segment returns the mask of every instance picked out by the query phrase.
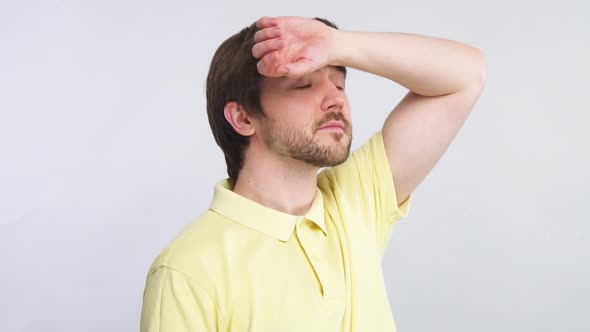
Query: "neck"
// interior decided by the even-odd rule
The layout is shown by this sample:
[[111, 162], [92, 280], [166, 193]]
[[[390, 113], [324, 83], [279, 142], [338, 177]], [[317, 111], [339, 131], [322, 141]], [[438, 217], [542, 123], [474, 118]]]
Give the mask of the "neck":
[[300, 161], [268, 153], [257, 153], [251, 150], [246, 153], [246, 157], [233, 191], [240, 195], [267, 207], [292, 215], [304, 215], [310, 208], [316, 191], [318, 167], [312, 166]]

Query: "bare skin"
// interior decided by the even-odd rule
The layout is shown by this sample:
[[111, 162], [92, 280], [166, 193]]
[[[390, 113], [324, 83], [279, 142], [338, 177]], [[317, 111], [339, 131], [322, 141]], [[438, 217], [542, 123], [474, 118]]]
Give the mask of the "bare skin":
[[[225, 117], [239, 134], [251, 137], [244, 164], [233, 191], [272, 209], [299, 216], [309, 210], [316, 190], [317, 173], [321, 166], [333, 166], [345, 160], [348, 155], [352, 136], [349, 102], [344, 89], [346, 77], [333, 66], [344, 66], [372, 73], [391, 80], [407, 88], [409, 92], [387, 117], [383, 126], [384, 144], [396, 187], [397, 204], [402, 203], [427, 175], [442, 156], [456, 135], [479, 97], [485, 82], [485, 55], [474, 47], [449, 40], [410, 34], [342, 31], [331, 28], [318, 21], [296, 17], [263, 17], [256, 22], [259, 29], [254, 38], [256, 43], [252, 50], [253, 55], [260, 60], [257, 69], [265, 77], [260, 101], [271, 122], [263, 121], [249, 116], [240, 105], [230, 101], [225, 108]], [[300, 156], [314, 156], [312, 164]], [[329, 128], [320, 129], [326, 125], [335, 125]]]

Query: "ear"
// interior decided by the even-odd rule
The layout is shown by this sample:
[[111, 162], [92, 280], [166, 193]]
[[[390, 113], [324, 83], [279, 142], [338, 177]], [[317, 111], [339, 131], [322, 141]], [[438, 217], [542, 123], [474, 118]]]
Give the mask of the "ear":
[[225, 118], [232, 126], [236, 132], [243, 136], [252, 136], [255, 132], [255, 128], [252, 122], [250, 117], [247, 113], [242, 106], [235, 102], [228, 102], [224, 108], [224, 114]]

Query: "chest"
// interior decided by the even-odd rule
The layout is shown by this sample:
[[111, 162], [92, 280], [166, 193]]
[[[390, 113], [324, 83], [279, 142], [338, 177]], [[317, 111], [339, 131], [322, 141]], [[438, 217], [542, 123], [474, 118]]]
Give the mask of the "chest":
[[304, 221], [297, 226], [289, 241], [252, 244], [256, 249], [250, 248], [248, 257], [243, 257], [231, 279], [235, 281], [228, 293], [228, 321], [232, 331], [246, 330], [291, 331], [338, 331], [351, 324], [352, 317], [358, 312], [366, 311], [370, 312], [373, 307], [384, 303], [375, 300], [382, 297], [384, 291], [380, 261], [367, 231], [362, 229], [349, 229], [331, 220], [326, 220], [328, 235], [310, 221]]

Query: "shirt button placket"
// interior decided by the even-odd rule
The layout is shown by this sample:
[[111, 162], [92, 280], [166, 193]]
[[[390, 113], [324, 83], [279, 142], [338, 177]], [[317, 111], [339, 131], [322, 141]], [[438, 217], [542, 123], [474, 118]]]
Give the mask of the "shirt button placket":
[[311, 221], [304, 218], [297, 220], [296, 233], [298, 238], [303, 248], [309, 262], [313, 269], [321, 288], [322, 296], [325, 296], [325, 276], [322, 267], [322, 258], [319, 250], [321, 247], [321, 243], [319, 243], [322, 239], [318, 238], [318, 232], [314, 231], [310, 226]]

